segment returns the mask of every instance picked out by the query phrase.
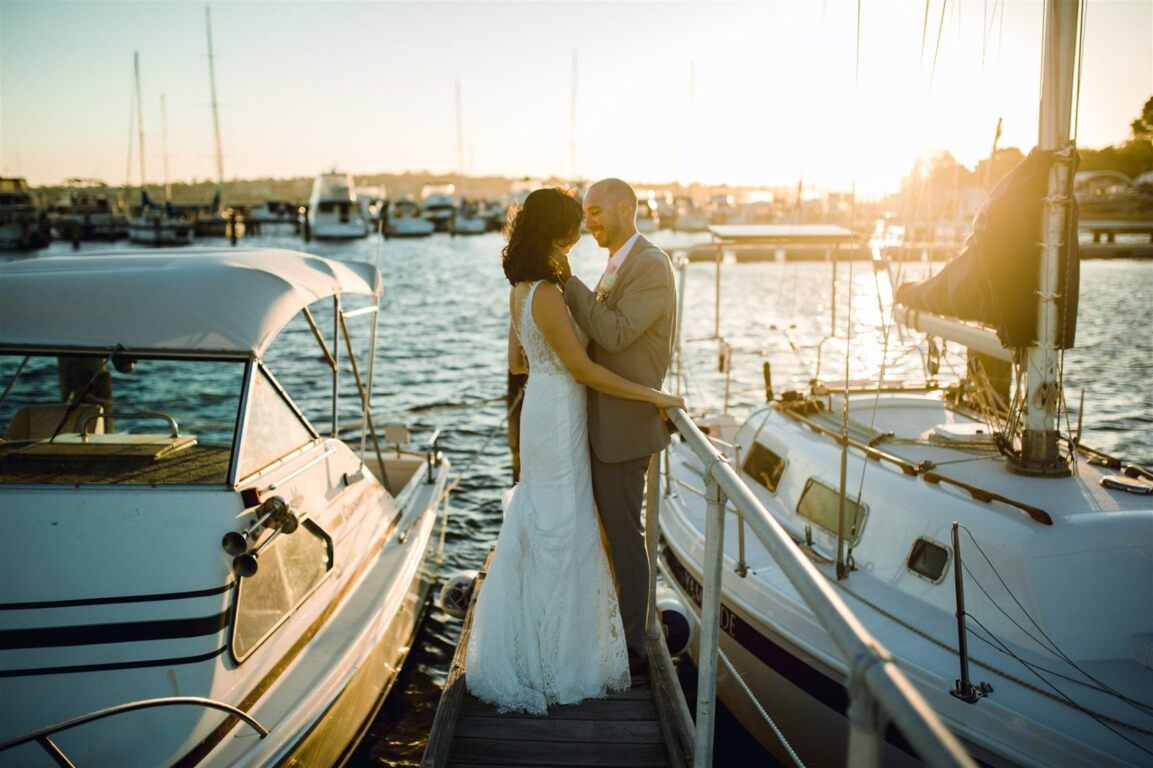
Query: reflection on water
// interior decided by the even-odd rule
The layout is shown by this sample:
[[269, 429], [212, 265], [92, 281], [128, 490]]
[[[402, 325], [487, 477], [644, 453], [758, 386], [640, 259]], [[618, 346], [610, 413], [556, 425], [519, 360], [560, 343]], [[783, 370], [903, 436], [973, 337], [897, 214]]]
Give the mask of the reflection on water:
[[[296, 248], [339, 259], [379, 262], [385, 280], [375, 365], [373, 409], [378, 422], [397, 420], [442, 431], [441, 444], [461, 478], [453, 503], [454, 521], [446, 542], [447, 572], [478, 567], [495, 539], [501, 522], [500, 496], [512, 474], [503, 432], [508, 285], [500, 269], [501, 238], [496, 233], [474, 237], [435, 236], [427, 239], [303, 244], [297, 237], [269, 235], [250, 239], [248, 245]], [[715, 308], [715, 265], [695, 263], [688, 265], [686, 308], [683, 320], [685, 393], [693, 410], [721, 406], [725, 396], [725, 378], [718, 372], [719, 334], [733, 347], [728, 402], [737, 412], [764, 399], [763, 363], [769, 362], [775, 392], [804, 387], [817, 370], [824, 378], [883, 378], [923, 381], [924, 349], [908, 348], [902, 331], [885, 325], [891, 280], [920, 279], [940, 265], [920, 262], [880, 273], [861, 262], [839, 266], [835, 279], [828, 265], [817, 263], [754, 263], [725, 265], [721, 270], [719, 330]], [[1150, 431], [1153, 397], [1153, 261], [1087, 261], [1083, 263], [1078, 346], [1065, 354], [1065, 392], [1074, 411], [1085, 388], [1083, 425], [1086, 443], [1141, 465], [1153, 464]], [[434, 607], [394, 692], [349, 765], [356, 767], [418, 764], [460, 627]], [[291, 326], [289, 343], [268, 357], [268, 366], [307, 411], [327, 393], [328, 378], [314, 373], [326, 363], [310, 329], [304, 323]], [[594, 283], [604, 265], [604, 253], [586, 236], [571, 253], [576, 274]], [[945, 347], [940, 378], [947, 383], [963, 370], [963, 350]], [[357, 411], [355, 385], [347, 375], [341, 383], [342, 420]], [[33, 258], [69, 253], [67, 244], [58, 243]], [[318, 312], [316, 322], [331, 337], [331, 313]], [[309, 413], [322, 431], [329, 426], [330, 414]], [[679, 235], [670, 246], [685, 247], [691, 240]], [[368, 373], [362, 350], [356, 350], [363, 375]], [[668, 246], [662, 231], [654, 239]]]

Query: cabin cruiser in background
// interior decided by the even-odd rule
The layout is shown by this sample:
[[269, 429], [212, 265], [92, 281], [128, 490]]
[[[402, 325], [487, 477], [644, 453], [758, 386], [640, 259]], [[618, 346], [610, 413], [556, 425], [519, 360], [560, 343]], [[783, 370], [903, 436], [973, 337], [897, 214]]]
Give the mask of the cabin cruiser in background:
[[355, 184], [352, 175], [334, 169], [318, 175], [314, 182], [307, 209], [304, 215], [305, 239], [351, 239], [367, 237], [369, 231], [368, 221], [358, 202]]
[[[1078, 6], [1052, 0], [1047, 5], [1043, 110], [1058, 125], [1042, 125], [1039, 146], [996, 187], [979, 211], [963, 251], [938, 274], [922, 283], [880, 287], [877, 302], [912, 334], [931, 334], [968, 348], [968, 364], [957, 383], [940, 383], [942, 348], [930, 338], [925, 384], [821, 379], [819, 366], [806, 390], [774, 393], [768, 362], [764, 374], [766, 403], [739, 417], [724, 411], [701, 416], [697, 424], [719, 445], [761, 505], [834, 588], [870, 636], [891, 654], [924, 699], [976, 760], [988, 765], [1150, 765], [1153, 747], [1153, 472], [1093, 448], [1065, 410], [1062, 381], [1063, 350], [1073, 347], [1078, 303], [1077, 215], [1072, 185], [1076, 154], [1069, 136], [1069, 111], [1053, 106], [1071, 95]], [[750, 732], [787, 764], [792, 749], [806, 765], [845, 764], [852, 669], [777, 563], [731, 507], [724, 521], [720, 645], [734, 673], [718, 676], [718, 695]], [[706, 467], [688, 445], [674, 439], [667, 456], [667, 490], [661, 500], [662, 572], [693, 614], [699, 613], [705, 569]], [[881, 764], [919, 764], [906, 740], [889, 728]], [[846, 342], [845, 357], [869, 354], [865, 339]], [[763, 720], [762, 707], [791, 746], [784, 745]], [[885, 348], [883, 361], [900, 358]]]
[[659, 217], [657, 213], [657, 205], [656, 201], [652, 196], [644, 197], [638, 196], [638, 205], [636, 219], [636, 224], [637, 230], [643, 234], [650, 234], [656, 232], [659, 226]]
[[702, 232], [706, 230], [709, 223], [708, 216], [688, 197], [678, 197], [673, 201], [670, 219], [672, 230], [682, 232]]
[[47, 211], [50, 224], [57, 239], [71, 240], [113, 240], [126, 237], [128, 233], [127, 217], [116, 204], [115, 192], [102, 181], [95, 179], [70, 178], [65, 181], [66, 188], [62, 195], [48, 207]]
[[435, 232], [450, 232], [452, 228], [452, 222], [455, 212], [455, 185], [448, 183], [433, 183], [422, 186], [420, 197], [424, 216], [433, 224]]
[[407, 196], [399, 199], [389, 201], [386, 214], [384, 231], [387, 237], [428, 237], [434, 232], [434, 224], [424, 216], [420, 203], [411, 197]]
[[39, 208], [34, 202], [24, 178], [14, 177], [0, 178], [0, 249], [32, 249], [45, 247], [50, 239], [47, 218], [42, 216]]
[[404, 425], [374, 426], [370, 406], [381, 277], [372, 264], [334, 261], [286, 249], [193, 249], [176, 253], [129, 251], [0, 263], [0, 499], [6, 534], [0, 542], [4, 621], [0, 651], [0, 765], [161, 766], [342, 765], [393, 685], [409, 651], [442, 560], [450, 467], [432, 439], [418, 451]]
[[287, 224], [295, 226], [298, 222], [299, 206], [290, 202], [281, 200], [266, 200], [252, 207], [244, 217], [245, 223], [259, 226]]
[[451, 225], [451, 232], [455, 235], [465, 235], [484, 234], [488, 229], [488, 223], [482, 212], [482, 204], [480, 200], [470, 201], [462, 197], [454, 212]]

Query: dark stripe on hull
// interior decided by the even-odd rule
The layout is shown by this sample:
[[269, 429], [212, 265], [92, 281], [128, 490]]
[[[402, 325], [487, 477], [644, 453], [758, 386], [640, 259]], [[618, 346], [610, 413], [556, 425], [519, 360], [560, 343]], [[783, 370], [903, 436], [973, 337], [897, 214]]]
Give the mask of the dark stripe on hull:
[[189, 599], [217, 595], [225, 592], [232, 588], [233, 583], [228, 583], [221, 586], [192, 591], [145, 595], [79, 599], [71, 600], [26, 602], [18, 603], [0, 603], [0, 611], [41, 609], [119, 604]]
[[54, 627], [7, 630], [0, 631], [0, 649], [4, 651], [23, 648], [43, 648], [150, 641], [199, 637], [216, 634], [228, 626], [229, 610], [210, 616], [191, 618]]
[[210, 660], [223, 654], [227, 647], [223, 646], [217, 650], [204, 654], [192, 656], [110, 663], [10, 670], [0, 670], [0, 677], [19, 677], [111, 671], [116, 671], [128, 669], [171, 666], [204, 662]]

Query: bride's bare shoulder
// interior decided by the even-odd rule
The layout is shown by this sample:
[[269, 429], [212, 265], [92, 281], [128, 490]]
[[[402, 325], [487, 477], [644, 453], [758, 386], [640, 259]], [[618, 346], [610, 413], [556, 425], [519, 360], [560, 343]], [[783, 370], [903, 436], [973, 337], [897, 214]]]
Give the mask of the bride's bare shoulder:
[[549, 282], [542, 282], [535, 292], [532, 301], [534, 319], [540, 320], [552, 317], [560, 317], [562, 313], [567, 311], [562, 292], [558, 286]]

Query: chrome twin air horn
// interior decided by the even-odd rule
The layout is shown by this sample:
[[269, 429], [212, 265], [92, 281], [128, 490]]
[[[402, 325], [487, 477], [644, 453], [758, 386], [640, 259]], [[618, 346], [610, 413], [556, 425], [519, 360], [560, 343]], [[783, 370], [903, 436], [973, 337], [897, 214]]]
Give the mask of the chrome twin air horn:
[[[301, 517], [290, 508], [287, 502], [281, 496], [274, 496], [263, 501], [255, 511], [257, 518], [244, 532], [227, 532], [222, 539], [222, 547], [226, 553], [233, 556], [232, 568], [237, 577], [250, 577], [258, 571], [258, 556], [281, 533], [291, 534], [296, 531], [300, 524]], [[250, 549], [264, 528], [272, 529], [272, 533], [257, 547]]]

